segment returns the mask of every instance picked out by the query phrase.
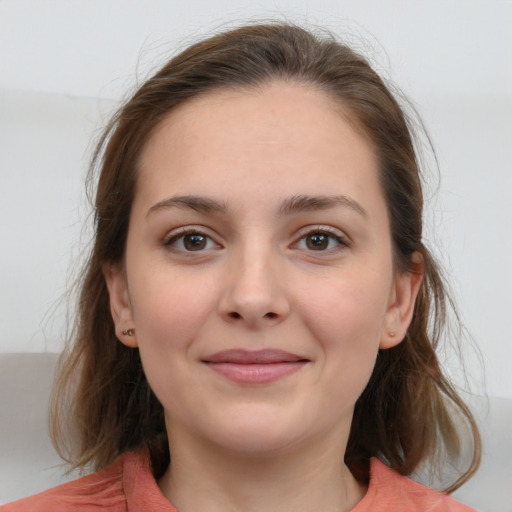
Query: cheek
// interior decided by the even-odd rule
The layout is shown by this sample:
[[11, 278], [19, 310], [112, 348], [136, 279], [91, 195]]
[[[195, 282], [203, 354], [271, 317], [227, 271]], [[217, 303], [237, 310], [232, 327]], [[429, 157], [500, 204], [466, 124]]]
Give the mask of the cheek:
[[216, 303], [216, 293], [214, 284], [203, 277], [196, 279], [184, 273], [170, 273], [168, 268], [163, 272], [154, 269], [145, 275], [133, 281], [130, 291], [135, 323], [137, 327], [138, 339], [142, 351], [145, 345], [159, 352], [182, 350], [187, 349], [197, 333], [208, 319]]
[[298, 306], [303, 312], [302, 319], [316, 340], [328, 379], [333, 384], [332, 393], [337, 394], [341, 388], [355, 400], [363, 390], [372, 373], [378, 351], [388, 299], [388, 289], [380, 279], [373, 278], [367, 273], [366, 278], [354, 277], [336, 280], [332, 279], [323, 287], [318, 285], [309, 287], [305, 291]]
[[197, 339], [208, 322], [215, 304], [214, 291], [204, 278], [198, 283], [194, 279], [164, 276], [155, 271], [143, 278], [134, 280], [130, 291], [140, 355], [146, 376], [153, 391], [167, 410], [179, 415], [185, 404], [194, 403], [200, 408], [200, 399], [190, 385], [191, 368], [198, 351]]
[[360, 273], [351, 273], [338, 278], [334, 277], [313, 283], [305, 284], [297, 301], [303, 317], [308, 323], [312, 330], [319, 333], [319, 338], [329, 344], [338, 339], [348, 343], [378, 343], [389, 300], [389, 282], [380, 278], [378, 272], [367, 271]]

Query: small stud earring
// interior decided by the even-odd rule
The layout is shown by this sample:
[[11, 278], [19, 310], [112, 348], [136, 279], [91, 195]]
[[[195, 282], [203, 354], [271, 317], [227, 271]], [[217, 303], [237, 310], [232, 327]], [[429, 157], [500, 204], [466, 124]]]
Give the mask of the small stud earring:
[[133, 336], [135, 333], [135, 329], [133, 328], [129, 328], [129, 329], [122, 331], [122, 334], [126, 336]]
[[396, 335], [395, 331], [391, 330], [388, 331], [388, 336], [392, 338], [396, 336]]

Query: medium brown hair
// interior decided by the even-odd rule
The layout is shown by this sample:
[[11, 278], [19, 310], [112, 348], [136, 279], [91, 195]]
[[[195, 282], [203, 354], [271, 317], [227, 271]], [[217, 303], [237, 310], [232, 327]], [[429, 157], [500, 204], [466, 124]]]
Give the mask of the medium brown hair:
[[423, 462], [432, 464], [441, 451], [456, 459], [462, 450], [457, 422], [451, 419], [455, 412], [469, 424], [473, 443], [469, 464], [449, 489], [456, 488], [477, 470], [480, 456], [480, 438], [472, 415], [441, 370], [435, 351], [445, 324], [449, 300], [440, 270], [422, 240], [423, 198], [419, 167], [408, 120], [393, 94], [364, 58], [329, 35], [316, 35], [292, 24], [271, 23], [251, 25], [225, 32], [193, 45], [174, 58], [142, 85], [115, 115], [104, 132], [94, 153], [90, 178], [99, 170], [95, 202], [95, 232], [94, 245], [81, 281], [77, 320], [70, 341], [62, 357], [53, 395], [51, 414], [52, 436], [60, 454], [75, 466], [102, 468], [119, 455], [131, 449], [148, 449], [156, 477], [162, 474], [169, 462], [169, 451], [162, 407], [148, 386], [137, 349], [128, 348], [117, 339], [110, 311], [108, 291], [102, 272], [104, 264], [123, 264], [130, 212], [136, 190], [139, 155], [158, 123], [177, 106], [191, 98], [223, 88], [251, 88], [282, 80], [309, 85], [327, 93], [339, 102], [345, 115], [363, 132], [373, 146], [379, 162], [379, 176], [389, 214], [396, 270], [415, 272], [412, 255], [419, 252], [423, 261], [423, 280], [411, 324], [404, 341], [392, 349], [380, 351], [370, 381], [356, 404], [345, 459], [357, 476], [367, 477], [367, 460], [377, 457], [402, 474], [412, 474]]

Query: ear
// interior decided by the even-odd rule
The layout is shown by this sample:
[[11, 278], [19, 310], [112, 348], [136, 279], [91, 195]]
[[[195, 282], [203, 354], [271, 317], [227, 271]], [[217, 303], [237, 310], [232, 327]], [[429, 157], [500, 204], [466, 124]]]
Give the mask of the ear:
[[412, 255], [412, 269], [402, 273], [396, 274], [390, 294], [390, 299], [383, 326], [379, 348], [386, 349], [396, 346], [404, 339], [413, 316], [415, 303], [423, 280], [424, 265], [422, 256], [418, 252]]
[[[116, 334], [119, 340], [128, 347], [134, 348], [138, 346], [135, 330], [135, 325], [132, 308], [129, 295], [125, 270], [117, 265], [105, 264], [102, 269], [109, 293], [111, 314], [115, 325]], [[130, 334], [126, 333], [131, 330]]]

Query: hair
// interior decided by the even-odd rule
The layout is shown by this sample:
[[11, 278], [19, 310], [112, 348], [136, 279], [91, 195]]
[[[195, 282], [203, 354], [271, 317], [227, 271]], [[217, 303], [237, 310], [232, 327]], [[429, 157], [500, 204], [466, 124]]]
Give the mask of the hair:
[[[454, 460], [462, 454], [462, 439], [455, 413], [468, 424], [472, 435], [470, 462], [448, 489], [456, 489], [476, 471], [480, 460], [480, 437], [473, 416], [441, 369], [435, 352], [446, 324], [447, 308], [452, 305], [439, 268], [422, 240], [423, 198], [420, 172], [410, 122], [388, 87], [364, 58], [328, 34], [317, 35], [300, 27], [283, 23], [254, 24], [225, 32], [196, 43], [172, 59], [142, 85], [116, 113], [102, 134], [93, 156], [89, 177], [92, 181], [99, 172], [94, 208], [95, 232], [94, 243], [79, 284], [78, 314], [67, 346], [62, 355], [52, 397], [50, 419], [52, 438], [61, 456], [75, 467], [101, 469], [127, 450], [147, 449], [157, 479], [171, 461], [162, 406], [150, 389], [143, 370], [138, 349], [128, 348], [117, 339], [110, 311], [108, 292], [102, 270], [105, 265], [123, 265], [131, 207], [136, 191], [139, 155], [156, 127], [177, 106], [190, 99], [225, 88], [253, 88], [280, 81], [303, 84], [324, 92], [339, 102], [345, 115], [367, 137], [377, 154], [379, 177], [388, 210], [396, 271], [423, 272], [423, 280], [410, 326], [403, 342], [393, 348], [379, 351], [372, 377], [356, 404], [345, 459], [357, 477], [368, 478], [368, 459], [375, 456], [400, 473], [408, 476], [423, 465], [433, 465], [441, 451]], [[421, 255], [422, 268], [413, 262], [415, 253]]]

